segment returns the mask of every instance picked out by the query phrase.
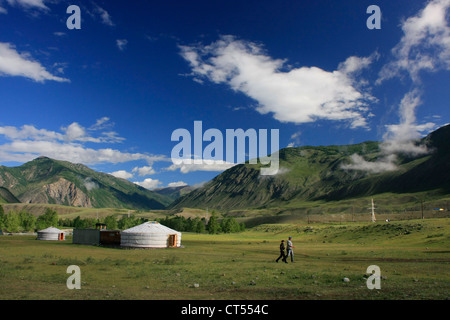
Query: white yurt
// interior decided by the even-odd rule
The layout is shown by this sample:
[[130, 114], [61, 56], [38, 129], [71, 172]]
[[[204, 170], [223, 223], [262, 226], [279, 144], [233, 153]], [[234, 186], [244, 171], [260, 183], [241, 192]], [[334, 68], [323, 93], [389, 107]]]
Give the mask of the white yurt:
[[53, 227], [49, 227], [49, 228], [44, 229], [37, 232], [37, 240], [57, 241], [61, 240], [65, 240], [65, 233], [61, 230]]
[[181, 233], [162, 225], [155, 221], [147, 222], [129, 229], [127, 229], [121, 232], [121, 247], [140, 248], [156, 248], [179, 247], [181, 246]]

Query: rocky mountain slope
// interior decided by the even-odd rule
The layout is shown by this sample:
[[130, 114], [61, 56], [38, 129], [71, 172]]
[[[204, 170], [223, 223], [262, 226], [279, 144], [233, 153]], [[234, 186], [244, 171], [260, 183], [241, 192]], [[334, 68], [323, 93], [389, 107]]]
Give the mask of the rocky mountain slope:
[[154, 209], [161, 209], [168, 205], [172, 200], [169, 198], [141, 187], [126, 180], [118, 178], [108, 174], [97, 172], [81, 164], [75, 164], [65, 161], [54, 160], [46, 157], [41, 157], [17, 167], [10, 167], [0, 166], [0, 186], [10, 191], [22, 203], [39, 203], [60, 204], [69, 206], [103, 208]]

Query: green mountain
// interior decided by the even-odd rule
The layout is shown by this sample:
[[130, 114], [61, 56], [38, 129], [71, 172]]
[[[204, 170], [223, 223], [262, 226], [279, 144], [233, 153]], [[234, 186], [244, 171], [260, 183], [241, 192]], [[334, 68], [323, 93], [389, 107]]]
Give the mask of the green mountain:
[[0, 188], [0, 203], [20, 203], [20, 202], [8, 189], [1, 187]]
[[51, 159], [46, 157], [41, 157], [17, 167], [10, 167], [0, 166], [0, 186], [6, 188], [23, 203], [41, 203], [58, 204], [77, 207], [147, 209], [163, 209], [173, 200], [169, 198], [146, 189], [126, 180], [118, 178], [108, 174], [97, 172], [83, 165]]
[[260, 165], [240, 164], [225, 171], [203, 186], [178, 199], [168, 207], [173, 208], [213, 208], [221, 210], [248, 209], [257, 209], [288, 206], [293, 207], [297, 203], [320, 200], [331, 201], [368, 196], [384, 193], [412, 193], [432, 190], [446, 194], [450, 194], [450, 124], [430, 134], [417, 143], [426, 144], [431, 153], [416, 157], [398, 156], [396, 170], [379, 173], [372, 173], [360, 170], [346, 170], [342, 167], [350, 163], [352, 155], [357, 154], [367, 161], [374, 162], [383, 158], [379, 142], [366, 142], [354, 145], [286, 148], [279, 151], [280, 165], [279, 174], [272, 176], [260, 176]]

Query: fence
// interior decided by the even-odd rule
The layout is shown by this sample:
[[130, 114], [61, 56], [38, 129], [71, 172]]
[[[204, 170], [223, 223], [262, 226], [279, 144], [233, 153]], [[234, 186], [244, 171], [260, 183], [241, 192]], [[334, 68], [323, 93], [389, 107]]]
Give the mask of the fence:
[[[305, 215], [300, 219], [307, 223], [330, 223], [353, 222], [371, 222], [372, 216], [370, 212], [365, 213], [345, 214], [321, 214]], [[422, 211], [412, 211], [385, 213], [381, 213], [379, 214], [375, 213], [376, 220], [377, 222], [389, 220], [388, 221], [411, 220], [415, 219], [444, 218], [450, 218], [450, 211], [432, 211], [424, 211], [422, 214]]]

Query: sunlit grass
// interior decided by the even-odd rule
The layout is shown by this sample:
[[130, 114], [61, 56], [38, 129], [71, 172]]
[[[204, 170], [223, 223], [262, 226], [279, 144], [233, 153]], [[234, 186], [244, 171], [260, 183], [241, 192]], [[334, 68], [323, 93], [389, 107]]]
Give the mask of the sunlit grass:
[[[450, 272], [449, 219], [431, 219], [389, 223], [366, 223], [295, 225], [265, 225], [244, 233], [215, 235], [183, 233], [182, 240], [183, 248], [157, 249], [121, 249], [78, 245], [72, 244], [70, 236], [65, 242], [36, 241], [34, 236], [0, 236], [0, 299], [447, 299], [450, 286]], [[295, 264], [276, 263], [279, 241], [293, 236], [295, 247]], [[369, 290], [366, 286], [366, 268], [374, 264], [380, 267], [382, 275], [381, 290]], [[74, 264], [81, 268], [81, 290], [70, 290], [66, 288], [67, 267]], [[351, 282], [342, 282], [343, 277], [349, 278]]]

